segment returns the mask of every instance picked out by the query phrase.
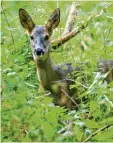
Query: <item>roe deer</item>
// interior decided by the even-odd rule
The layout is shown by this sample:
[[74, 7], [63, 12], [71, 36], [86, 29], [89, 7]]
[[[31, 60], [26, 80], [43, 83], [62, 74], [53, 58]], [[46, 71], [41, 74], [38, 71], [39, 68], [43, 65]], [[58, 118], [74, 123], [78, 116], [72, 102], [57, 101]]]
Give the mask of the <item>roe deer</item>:
[[[51, 93], [53, 97], [54, 95], [54, 103], [61, 106], [65, 106], [71, 108], [72, 108], [73, 104], [77, 105], [75, 101], [76, 101], [76, 89], [73, 91], [70, 90], [70, 88], [71, 82], [67, 79], [67, 75], [73, 76], [72, 75], [71, 73], [74, 71], [80, 71], [80, 69], [78, 68], [72, 68], [71, 64], [65, 64], [60, 66], [56, 65], [54, 65], [51, 59], [50, 54], [50, 50], [51, 46], [50, 37], [51, 36], [54, 29], [59, 25], [60, 19], [60, 9], [58, 8], [53, 11], [53, 12], [50, 16], [47, 22], [44, 26], [36, 26], [33, 21], [29, 14], [23, 9], [19, 9], [19, 16], [21, 24], [27, 31], [28, 34], [30, 38], [30, 41], [32, 49], [33, 57], [37, 67], [38, 76], [40, 81], [41, 86], [44, 90], [52, 92]], [[101, 65], [105, 65], [105, 67], [109, 67], [109, 62], [111, 67], [112, 66], [113, 67], [113, 62], [113, 61], [99, 61], [98, 64], [99, 70], [102, 66], [103, 69], [103, 66]], [[75, 32], [72, 32], [72, 34], [70, 38], [68, 35], [68, 39], [64, 39], [63, 43], [67, 41], [73, 37], [74, 37]], [[112, 77], [111, 80], [113, 80], [113, 68], [112, 67], [112, 69], [111, 76]]]
[[30, 38], [30, 41], [32, 48], [33, 57], [37, 67], [38, 76], [40, 81], [41, 87], [45, 90], [50, 91], [52, 95], [54, 95], [55, 98], [54, 103], [59, 105], [62, 106], [66, 106], [70, 108], [71, 108], [73, 103], [76, 104], [76, 103], [72, 97], [73, 97], [74, 93], [72, 94], [70, 90], [70, 84], [68, 80], [66, 79], [66, 75], [70, 73], [75, 69], [71, 67], [71, 64], [66, 64], [59, 66], [54, 66], [50, 56], [50, 48], [51, 46], [50, 41], [50, 37], [54, 29], [59, 25], [60, 19], [60, 9], [58, 8], [56, 9], [55, 9], [49, 18], [45, 26], [36, 26], [33, 21], [29, 14], [23, 9], [19, 9], [19, 13], [20, 21], [22, 25], [27, 31]]

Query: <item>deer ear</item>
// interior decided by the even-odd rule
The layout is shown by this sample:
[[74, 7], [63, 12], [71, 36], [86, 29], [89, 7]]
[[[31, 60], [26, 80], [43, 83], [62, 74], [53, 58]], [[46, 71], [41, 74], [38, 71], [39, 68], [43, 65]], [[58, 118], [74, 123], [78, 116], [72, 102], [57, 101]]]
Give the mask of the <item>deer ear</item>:
[[19, 11], [19, 16], [21, 25], [30, 33], [31, 33], [31, 32], [35, 26], [35, 25], [31, 17], [30, 16], [24, 9], [20, 8]]
[[59, 25], [60, 19], [60, 9], [58, 8], [54, 10], [47, 21], [47, 24], [46, 25], [49, 31], [53, 30], [54, 29]]

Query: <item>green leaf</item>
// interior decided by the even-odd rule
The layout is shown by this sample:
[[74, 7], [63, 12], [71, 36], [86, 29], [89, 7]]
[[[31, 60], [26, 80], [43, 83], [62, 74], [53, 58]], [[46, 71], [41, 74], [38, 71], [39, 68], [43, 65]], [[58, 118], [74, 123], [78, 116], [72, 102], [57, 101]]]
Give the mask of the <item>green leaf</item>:
[[85, 124], [86, 124], [87, 128], [91, 128], [91, 129], [95, 128], [99, 128], [99, 127], [98, 123], [92, 120], [86, 119], [88, 120], [84, 120]]
[[100, 132], [91, 139], [94, 141], [107, 142], [113, 142], [113, 125], [111, 128], [106, 130], [107, 131], [102, 131]]

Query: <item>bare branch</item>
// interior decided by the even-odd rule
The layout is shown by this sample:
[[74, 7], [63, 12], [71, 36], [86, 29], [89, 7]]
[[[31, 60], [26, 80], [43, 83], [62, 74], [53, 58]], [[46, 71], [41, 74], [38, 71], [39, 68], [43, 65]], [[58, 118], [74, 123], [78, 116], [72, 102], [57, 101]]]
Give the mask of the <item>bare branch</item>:
[[76, 28], [71, 32], [62, 37], [59, 38], [51, 41], [52, 47], [54, 49], [58, 48], [59, 47], [63, 44], [67, 42], [69, 40], [75, 36], [79, 33], [81, 32], [81, 30], [85, 29], [87, 27], [89, 19], [87, 22], [87, 24], [84, 24]]
[[70, 32], [71, 32], [72, 29], [75, 21], [75, 19], [77, 15], [77, 9], [76, 9], [78, 5], [74, 2], [73, 2], [70, 8], [70, 9], [67, 21], [65, 26], [64, 31], [62, 35], [63, 36]]
[[112, 5], [112, 3], [110, 4], [106, 7], [105, 7], [101, 10], [99, 14], [96, 15], [94, 14], [88, 18], [88, 19], [83, 21], [81, 26], [80, 26], [76, 28], [71, 32], [57, 39], [51, 41], [52, 47], [54, 49], [58, 48], [60, 46], [65, 43], [69, 40], [75, 36], [88, 26], [89, 22], [91, 22], [92, 18], [96, 18], [101, 16], [105, 11], [106, 9]]

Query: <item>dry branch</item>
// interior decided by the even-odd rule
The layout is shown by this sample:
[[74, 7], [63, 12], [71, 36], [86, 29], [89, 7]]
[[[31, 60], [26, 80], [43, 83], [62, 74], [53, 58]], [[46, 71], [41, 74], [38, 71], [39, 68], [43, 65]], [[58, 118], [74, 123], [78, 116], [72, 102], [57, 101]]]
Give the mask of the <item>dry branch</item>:
[[81, 30], [85, 29], [87, 27], [88, 23], [90, 20], [89, 21], [88, 19], [87, 24], [84, 24], [76, 28], [71, 32], [67, 34], [66, 35], [59, 38], [51, 41], [52, 47], [54, 49], [58, 48], [59, 47], [63, 44], [67, 42], [69, 40], [75, 36], [79, 33], [81, 32]]
[[99, 14], [96, 15], [94, 14], [88, 18], [88, 19], [83, 21], [81, 25], [82, 26], [78, 26], [80, 27], [74, 29], [74, 30], [63, 36], [57, 39], [51, 41], [52, 47], [54, 49], [58, 48], [60, 46], [65, 43], [69, 40], [75, 36], [79, 33], [81, 32], [81, 30], [85, 29], [89, 23], [90, 21], [91, 23], [92, 18], [96, 18], [101, 16], [106, 10], [106, 9], [112, 5], [112, 3], [110, 4], [106, 7], [105, 7], [101, 10]]
[[77, 15], [77, 6], [78, 6], [74, 1], [70, 7], [70, 9], [67, 21], [65, 26], [64, 31], [62, 35], [63, 36], [70, 32], [71, 32], [72, 29]]

